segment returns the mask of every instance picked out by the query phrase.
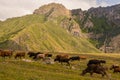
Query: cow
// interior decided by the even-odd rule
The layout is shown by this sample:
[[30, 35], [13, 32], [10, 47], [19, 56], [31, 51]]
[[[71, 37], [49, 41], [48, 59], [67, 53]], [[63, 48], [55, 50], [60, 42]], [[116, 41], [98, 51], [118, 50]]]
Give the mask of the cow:
[[105, 62], [107, 61], [103, 60], [91, 59], [93, 60], [89, 60], [89, 63], [88, 61], [87, 66], [91, 65], [92, 64], [101, 65], [101, 63], [107, 63]]
[[40, 59], [44, 60], [45, 56], [45, 54], [38, 54], [32, 58], [35, 60], [42, 60]]
[[31, 57], [35, 60], [39, 60], [40, 58], [40, 60], [45, 58], [46, 57], [52, 57], [52, 54], [48, 53], [38, 52], [31, 52], [31, 51], [26, 54], [30, 55], [28, 56]]
[[69, 58], [69, 55], [65, 54], [60, 54], [56, 55], [56, 58]]
[[73, 56], [69, 58], [71, 62], [72, 61], [75, 61], [76, 60], [80, 61], [80, 56]]
[[34, 57], [38, 55], [39, 54], [44, 54], [41, 52], [33, 52], [31, 51], [26, 54], [30, 56], [28, 57]]
[[69, 60], [70, 62], [69, 55], [56, 55], [56, 59], [55, 57], [54, 61], [57, 61], [61, 63], [61, 64], [64, 63], [68, 63], [66, 64], [70, 65]]
[[0, 56], [5, 58], [6, 57], [10, 57], [8, 58], [12, 57], [13, 53], [13, 51], [11, 50], [0, 50]]
[[49, 53], [45, 53], [45, 57], [52, 57], [52, 54]]
[[120, 74], [120, 66], [116, 65], [112, 65], [110, 68], [111, 71], [112, 69], [114, 74], [115, 73], [119, 72]]
[[87, 58], [87, 56], [79, 56], [81, 60], [86, 60]]
[[25, 53], [27, 52], [21, 51], [17, 51], [14, 57], [15, 59], [20, 58], [21, 60], [22, 57], [25, 58]]
[[102, 65], [96, 64], [92, 64], [88, 66], [87, 67], [86, 69], [82, 71], [81, 75], [83, 76], [87, 73], [91, 73], [90, 74], [92, 77], [93, 73], [101, 74], [103, 78], [105, 75], [108, 76], [106, 72], [106, 70]]

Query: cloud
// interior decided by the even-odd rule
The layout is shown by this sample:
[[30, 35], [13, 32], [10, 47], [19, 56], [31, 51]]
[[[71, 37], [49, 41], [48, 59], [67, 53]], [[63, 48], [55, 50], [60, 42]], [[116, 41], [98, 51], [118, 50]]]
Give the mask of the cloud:
[[[109, 5], [108, 1], [104, 0], [98, 0], [97, 2], [97, 6], [101, 6], [104, 7]], [[99, 1], [99, 2], [98, 3], [98, 1]]]
[[0, 0], [0, 20], [5, 20], [7, 18], [15, 17], [24, 15], [28, 14], [32, 14], [34, 10], [45, 4], [51, 3], [54, 2], [63, 4], [66, 8], [71, 9], [82, 8], [80, 9], [86, 10], [90, 8], [91, 7], [96, 7], [102, 5], [100, 6], [105, 6], [108, 4], [105, 2], [101, 2], [103, 3], [98, 4], [96, 0]]

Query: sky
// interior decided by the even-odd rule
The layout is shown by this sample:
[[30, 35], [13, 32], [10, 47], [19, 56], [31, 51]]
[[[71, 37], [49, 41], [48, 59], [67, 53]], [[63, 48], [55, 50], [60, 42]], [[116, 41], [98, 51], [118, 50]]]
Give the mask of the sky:
[[32, 14], [34, 10], [40, 7], [41, 6], [46, 4], [55, 2], [56, 3], [60, 3], [64, 5], [67, 9], [74, 9], [81, 8], [82, 10], [86, 10], [92, 7], [97, 7], [102, 6], [104, 7], [113, 5], [118, 4], [120, 4], [120, 0], [0, 0], [0, 20], [6, 20], [8, 18], [17, 17], [22, 16], [28, 14]]

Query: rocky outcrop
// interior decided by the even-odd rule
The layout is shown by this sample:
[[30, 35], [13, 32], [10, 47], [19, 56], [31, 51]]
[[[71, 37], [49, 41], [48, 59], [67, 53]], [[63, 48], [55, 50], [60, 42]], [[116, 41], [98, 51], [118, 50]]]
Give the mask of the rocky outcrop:
[[[114, 27], [120, 27], [120, 4], [116, 5], [107, 7], [103, 7], [93, 8], [89, 9], [88, 12], [91, 16], [96, 17], [100, 17], [98, 18], [103, 17], [104, 17], [110, 22], [110, 26], [111, 25]], [[113, 24], [115, 25], [112, 25]]]
[[69, 18], [64, 18], [66, 19], [63, 19], [60, 23], [61, 26], [73, 35], [76, 36], [81, 36], [82, 38], [83, 35], [80, 28], [78, 23], [76, 22], [71, 18], [67, 19]]
[[114, 50], [115, 48], [115, 52], [120, 52], [120, 34], [116, 36], [115, 36], [112, 38], [110, 43], [109, 43]]
[[66, 9], [62, 4], [55, 3], [51, 3], [51, 4], [41, 6], [40, 8], [35, 10], [33, 13], [34, 14], [41, 15], [45, 15], [46, 20], [45, 18], [46, 22], [47, 20], [51, 20], [55, 22], [55, 23], [59, 23], [61, 26], [62, 27], [68, 31], [66, 32], [70, 32], [72, 35], [77, 36], [82, 36], [82, 34], [79, 26], [78, 23], [77, 24], [73, 18], [72, 18], [70, 10]]
[[32, 13], [35, 14], [39, 14], [43, 15], [43, 14], [48, 18], [55, 18], [61, 16], [65, 16], [70, 17], [70, 11], [67, 9], [61, 4], [55, 3], [50, 3], [52, 4], [44, 5], [38, 9], [37, 9]]

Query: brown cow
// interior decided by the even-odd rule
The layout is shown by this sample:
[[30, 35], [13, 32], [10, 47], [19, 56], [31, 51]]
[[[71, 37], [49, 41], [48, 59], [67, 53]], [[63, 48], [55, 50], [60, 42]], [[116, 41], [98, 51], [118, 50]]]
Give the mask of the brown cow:
[[45, 58], [45, 54], [38, 54], [32, 58], [35, 60], [41, 60], [42, 58], [42, 60]]
[[6, 58], [4, 57], [9, 57], [9, 58], [13, 55], [13, 51], [11, 50], [0, 50], [0, 56]]
[[87, 56], [79, 56], [81, 60], [86, 60], [87, 58]]
[[15, 55], [15, 59], [20, 58], [21, 60], [22, 57], [25, 58], [25, 53], [27, 52], [21, 51], [17, 51]]
[[29, 57], [33, 57], [34, 60], [44, 59], [46, 57], [52, 57], [52, 54], [48, 53], [38, 52], [28, 52]]
[[52, 57], [52, 54], [49, 53], [45, 53], [45, 57]]
[[56, 55], [56, 59], [55, 57], [54, 61], [57, 61], [61, 63], [62, 65], [63, 62], [68, 64], [69, 65], [70, 65], [69, 60], [70, 62], [69, 55]]
[[110, 68], [111, 71], [112, 69], [114, 74], [115, 73], [119, 72], [120, 74], [120, 66], [116, 65], [112, 65]]
[[55, 58], [62, 58], [60, 57], [65, 58], [69, 58], [69, 55], [65, 54], [59, 54], [55, 56], [57, 57]]

